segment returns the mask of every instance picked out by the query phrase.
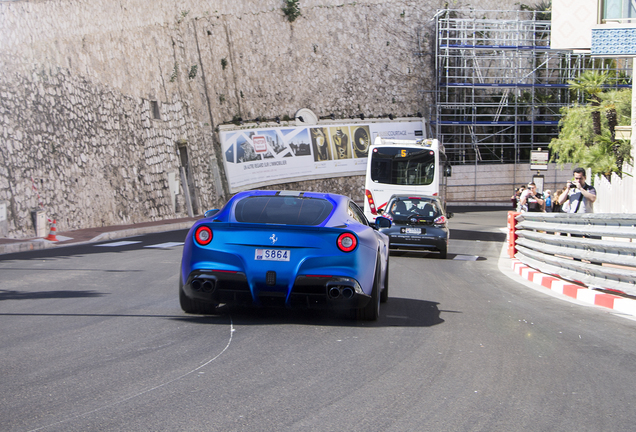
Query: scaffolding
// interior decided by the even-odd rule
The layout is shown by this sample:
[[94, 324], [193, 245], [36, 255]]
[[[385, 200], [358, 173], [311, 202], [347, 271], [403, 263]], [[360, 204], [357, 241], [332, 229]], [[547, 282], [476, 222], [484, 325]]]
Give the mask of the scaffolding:
[[454, 164], [479, 163], [528, 163], [532, 151], [541, 148], [546, 150], [552, 138], [558, 136], [558, 124], [561, 117], [560, 109], [576, 102], [585, 103], [584, 94], [569, 89], [568, 80], [576, 79], [584, 70], [603, 69], [610, 74], [609, 86], [631, 88], [631, 60], [593, 59], [587, 54], [550, 49], [550, 27], [549, 12], [525, 11], [486, 11], [445, 9], [438, 11], [434, 18], [436, 26], [436, 102], [431, 121], [438, 139], [444, 143], [450, 162]]

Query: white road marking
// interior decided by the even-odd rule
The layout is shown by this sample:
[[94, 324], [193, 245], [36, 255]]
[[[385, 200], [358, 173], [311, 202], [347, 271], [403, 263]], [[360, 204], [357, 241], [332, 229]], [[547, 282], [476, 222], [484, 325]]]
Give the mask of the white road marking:
[[154, 245], [143, 246], [146, 248], [168, 248], [176, 246], [180, 246], [184, 244], [184, 242], [165, 242], [167, 243], [163, 243]]
[[86, 412], [72, 415], [65, 419], [34, 429], [28, 432], [33, 432], [38, 431], [62, 424], [94, 413], [99, 412], [111, 407], [122, 404], [128, 401], [169, 385], [199, 371], [213, 362], [227, 351], [233, 339], [233, 334], [236, 330], [233, 325], [233, 321], [230, 315], [230, 330], [229, 339], [224, 349], [216, 355], [194, 369], [177, 377], [147, 389], [143, 390], [124, 398], [106, 404], [102, 406]]
[[478, 256], [468, 255], [457, 255], [452, 259], [456, 260], [471, 261], [476, 261], [478, 258]]
[[128, 245], [133, 244], [141, 243], [141, 241], [121, 241], [117, 242], [100, 244], [98, 244], [94, 246], [101, 247], [115, 247]]

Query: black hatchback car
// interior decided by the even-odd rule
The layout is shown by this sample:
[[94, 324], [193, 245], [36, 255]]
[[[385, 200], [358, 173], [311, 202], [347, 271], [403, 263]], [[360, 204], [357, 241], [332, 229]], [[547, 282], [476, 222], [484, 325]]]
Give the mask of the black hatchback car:
[[390, 228], [380, 228], [380, 231], [390, 236], [390, 249], [408, 251], [439, 251], [439, 258], [445, 259], [447, 255], [449, 236], [448, 219], [454, 215], [450, 212], [446, 213], [440, 199], [434, 196], [418, 195], [392, 195], [382, 216], [392, 220], [393, 224]]

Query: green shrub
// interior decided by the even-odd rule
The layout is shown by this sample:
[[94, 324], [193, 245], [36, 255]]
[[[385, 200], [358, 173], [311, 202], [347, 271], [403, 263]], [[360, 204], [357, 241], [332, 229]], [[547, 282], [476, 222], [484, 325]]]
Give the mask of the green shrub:
[[285, 0], [285, 6], [281, 9], [287, 17], [290, 23], [294, 21], [301, 15], [299, 3], [299, 0]]

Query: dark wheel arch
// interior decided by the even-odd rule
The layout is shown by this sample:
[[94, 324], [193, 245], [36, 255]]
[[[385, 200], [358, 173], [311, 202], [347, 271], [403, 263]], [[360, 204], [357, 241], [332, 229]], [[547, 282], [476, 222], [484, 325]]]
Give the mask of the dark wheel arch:
[[384, 280], [384, 289], [381, 291], [380, 296], [380, 302], [385, 304], [388, 300], [389, 292], [389, 256], [387, 252], [386, 269]]
[[[356, 310], [356, 315], [357, 319], [367, 321], [374, 321], [378, 319], [380, 307], [380, 289], [381, 269], [379, 260], [377, 260], [375, 268], [375, 274], [371, 294], [371, 298], [368, 304], [364, 307]], [[379, 251], [378, 253], [378, 259], [380, 256]]]

